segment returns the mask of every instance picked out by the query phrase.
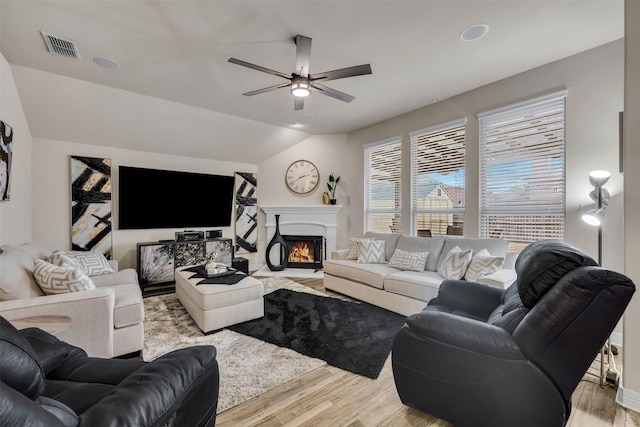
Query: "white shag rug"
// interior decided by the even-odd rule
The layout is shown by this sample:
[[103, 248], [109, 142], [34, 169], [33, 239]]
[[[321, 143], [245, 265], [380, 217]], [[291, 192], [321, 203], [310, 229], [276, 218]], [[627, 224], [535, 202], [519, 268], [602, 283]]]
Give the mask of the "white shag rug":
[[[142, 354], [143, 360], [150, 361], [173, 350], [196, 345], [211, 345], [216, 346], [220, 377], [219, 399], [217, 412], [220, 413], [228, 409], [326, 364], [323, 360], [307, 357], [289, 349], [280, 347], [225, 329], [214, 334], [204, 335], [177, 299], [176, 294], [163, 295], [144, 298], [145, 312], [144, 331], [145, 335], [144, 348]], [[260, 278], [264, 285], [266, 294], [282, 288], [302, 292], [323, 295], [319, 292], [283, 277]]]

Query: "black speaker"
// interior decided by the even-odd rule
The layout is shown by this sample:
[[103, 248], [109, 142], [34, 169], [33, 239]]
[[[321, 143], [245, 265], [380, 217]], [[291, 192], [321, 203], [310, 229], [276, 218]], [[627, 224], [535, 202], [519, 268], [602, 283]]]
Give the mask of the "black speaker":
[[205, 233], [205, 238], [208, 239], [222, 237], [222, 231], [220, 230], [206, 230]]

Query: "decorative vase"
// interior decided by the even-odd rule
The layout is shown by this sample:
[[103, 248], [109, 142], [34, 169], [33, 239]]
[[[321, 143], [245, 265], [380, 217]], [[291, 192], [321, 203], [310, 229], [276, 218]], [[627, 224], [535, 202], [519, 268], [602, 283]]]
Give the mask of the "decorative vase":
[[[279, 227], [279, 215], [275, 215], [276, 225], [275, 232], [273, 237], [267, 246], [265, 254], [265, 257], [268, 268], [272, 271], [281, 271], [285, 269], [288, 263], [288, 259], [289, 253], [287, 243], [283, 236], [280, 234]], [[279, 265], [273, 265], [270, 259], [271, 250], [279, 245], [278, 251], [279, 257]]]
[[337, 201], [337, 199], [333, 198], [329, 200], [331, 206], [332, 205], [336, 205]]

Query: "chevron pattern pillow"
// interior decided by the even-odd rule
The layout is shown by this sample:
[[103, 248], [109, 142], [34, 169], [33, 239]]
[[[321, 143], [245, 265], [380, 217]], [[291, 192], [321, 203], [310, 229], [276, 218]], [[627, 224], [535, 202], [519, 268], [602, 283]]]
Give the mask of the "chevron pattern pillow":
[[393, 254], [389, 262], [389, 266], [403, 270], [416, 271], [424, 271], [429, 252], [408, 252], [396, 249]]
[[64, 253], [73, 259], [78, 264], [83, 272], [89, 276], [96, 276], [113, 273], [114, 271], [106, 258], [102, 253], [95, 251], [68, 251]]
[[465, 274], [464, 280], [476, 282], [483, 277], [499, 270], [504, 263], [504, 257], [496, 256], [492, 256], [487, 249], [482, 249], [473, 256], [469, 266]]
[[462, 250], [457, 246], [449, 251], [441, 265], [438, 268], [437, 272], [447, 279], [451, 279], [458, 280], [463, 278], [472, 258], [472, 249]]
[[347, 255], [346, 259], [349, 260], [357, 260], [360, 252], [360, 243], [365, 240], [376, 240], [372, 238], [350, 238], [350, 251]]
[[55, 265], [43, 260], [37, 259], [34, 262], [33, 274], [36, 281], [39, 286], [45, 294], [57, 294], [81, 291], [86, 290], [95, 289], [95, 285], [91, 279], [82, 271], [71, 267]]
[[366, 240], [361, 242], [360, 243], [360, 253], [357, 260], [358, 263], [386, 263], [385, 250], [385, 240]]

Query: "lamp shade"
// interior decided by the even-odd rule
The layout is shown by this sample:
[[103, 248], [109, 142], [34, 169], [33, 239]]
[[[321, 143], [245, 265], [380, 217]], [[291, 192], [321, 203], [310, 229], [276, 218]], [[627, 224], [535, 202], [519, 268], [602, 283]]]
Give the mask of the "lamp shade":
[[605, 214], [604, 209], [593, 209], [582, 215], [583, 221], [590, 225], [594, 226], [598, 226], [602, 224], [604, 220]]
[[591, 199], [595, 202], [598, 202], [598, 191], [600, 192], [601, 202], [603, 207], [609, 206], [608, 205], [611, 197], [609, 191], [606, 189], [601, 187], [595, 189], [591, 191], [589, 195]]
[[606, 183], [609, 179], [611, 175], [611, 173], [607, 171], [601, 170], [596, 170], [589, 173], [589, 179], [591, 184], [595, 187], [600, 187]]

